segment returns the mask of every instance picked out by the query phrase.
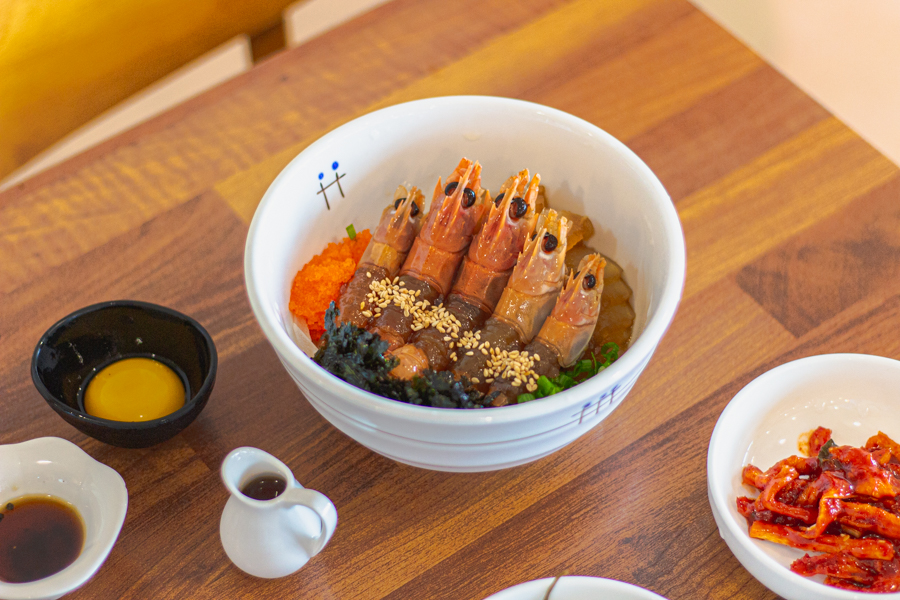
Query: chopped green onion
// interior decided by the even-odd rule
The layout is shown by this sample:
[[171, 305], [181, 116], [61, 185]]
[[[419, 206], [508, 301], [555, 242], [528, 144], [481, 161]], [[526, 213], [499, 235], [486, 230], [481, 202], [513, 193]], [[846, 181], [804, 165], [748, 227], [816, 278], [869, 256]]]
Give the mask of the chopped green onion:
[[566, 373], [562, 373], [552, 381], [561, 388], [560, 392], [561, 391], [575, 386], [578, 382], [573, 377]]
[[561, 373], [552, 379], [542, 375], [537, 380], [537, 389], [527, 394], [521, 394], [517, 397], [519, 403], [552, 395], [573, 387], [579, 383], [597, 374], [619, 358], [619, 347], [614, 343], [610, 342], [601, 347], [601, 356], [602, 362], [599, 362], [596, 356], [591, 353], [591, 358], [578, 361], [574, 366]]
[[354, 227], [352, 223], [346, 227], [346, 230], [351, 240], [355, 240], [356, 236], [356, 232]]
[[545, 376], [541, 375], [538, 379], [537, 383], [538, 389], [542, 397], [554, 394], [564, 390], [564, 388], [555, 384]]
[[620, 350], [617, 344], [613, 342], [608, 342], [601, 347], [601, 355], [604, 360], [602, 367], [606, 367], [619, 358], [619, 354]]

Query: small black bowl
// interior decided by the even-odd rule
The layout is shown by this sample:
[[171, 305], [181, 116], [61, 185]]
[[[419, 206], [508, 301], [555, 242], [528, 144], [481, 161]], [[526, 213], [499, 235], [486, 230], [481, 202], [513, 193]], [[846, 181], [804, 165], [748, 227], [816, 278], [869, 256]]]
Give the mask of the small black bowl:
[[[213, 387], [217, 368], [217, 353], [210, 335], [197, 321], [172, 309], [139, 301], [120, 300], [101, 303], [80, 309], [57, 322], [40, 339], [33, 354], [31, 374], [34, 384], [51, 407], [66, 421], [91, 437], [112, 445], [130, 448], [148, 447], [171, 438], [191, 423], [206, 405]], [[118, 359], [131, 356], [143, 356], [161, 359], [165, 363], [176, 366], [189, 389], [185, 406], [173, 413], [158, 419], [139, 422], [123, 422], [94, 417], [83, 411], [78, 393], [86, 381], [96, 370]]]

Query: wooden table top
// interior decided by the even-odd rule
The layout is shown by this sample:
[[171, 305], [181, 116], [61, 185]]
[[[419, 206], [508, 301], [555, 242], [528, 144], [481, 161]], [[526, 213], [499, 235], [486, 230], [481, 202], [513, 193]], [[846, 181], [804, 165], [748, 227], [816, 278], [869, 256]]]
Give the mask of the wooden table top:
[[[463, 0], [450, 7], [441, 0], [395, 0], [98, 147], [0, 195], [0, 443], [51, 435], [71, 440], [123, 475], [130, 492], [130, 507], [120, 538], [100, 572], [71, 598], [200, 598], [481, 599], [507, 586], [564, 572], [609, 577], [644, 586], [674, 600], [705, 598], [774, 598], [737, 561], [719, 537], [707, 502], [705, 461], [709, 437], [721, 410], [740, 388], [768, 369], [796, 358], [829, 352], [861, 352], [900, 359], [900, 170], [748, 49], [683, 0]], [[542, 103], [587, 119], [622, 140], [646, 161], [668, 189], [680, 215], [687, 243], [687, 281], [679, 312], [655, 355], [623, 405], [585, 436], [551, 456], [526, 466], [484, 474], [447, 474], [406, 467], [375, 454], [338, 432], [309, 405], [281, 366], [251, 314], [243, 282], [243, 244], [254, 208], [274, 176], [293, 156], [324, 133], [362, 113], [406, 100], [452, 94], [502, 95]], [[123, 297], [165, 304], [198, 318], [213, 335], [221, 358], [215, 392], [202, 415], [180, 435], [151, 449], [129, 450], [106, 446], [79, 433], [53, 413], [30, 383], [31, 349], [47, 326], [80, 306]], [[294, 576], [272, 581], [253, 579], [230, 564], [218, 540], [218, 521], [227, 498], [217, 471], [226, 453], [243, 444], [263, 448], [283, 460], [305, 486], [325, 492], [336, 504], [341, 520], [330, 546]]]

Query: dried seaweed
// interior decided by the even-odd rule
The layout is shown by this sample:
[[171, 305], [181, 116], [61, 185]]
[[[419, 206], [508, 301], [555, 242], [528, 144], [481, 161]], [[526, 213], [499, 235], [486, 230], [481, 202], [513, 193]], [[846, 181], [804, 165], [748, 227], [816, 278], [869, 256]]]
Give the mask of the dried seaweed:
[[325, 313], [324, 323], [326, 332], [322, 338], [323, 342], [313, 360], [333, 375], [355, 386], [381, 396], [416, 405], [444, 408], [484, 408], [489, 405], [494, 396], [483, 394], [472, 386], [470, 381], [465, 378], [456, 381], [449, 371], [436, 372], [428, 369], [408, 381], [393, 377], [389, 373], [398, 364], [394, 357], [384, 358], [389, 344], [376, 335], [350, 323], [336, 324], [338, 312], [333, 302]]

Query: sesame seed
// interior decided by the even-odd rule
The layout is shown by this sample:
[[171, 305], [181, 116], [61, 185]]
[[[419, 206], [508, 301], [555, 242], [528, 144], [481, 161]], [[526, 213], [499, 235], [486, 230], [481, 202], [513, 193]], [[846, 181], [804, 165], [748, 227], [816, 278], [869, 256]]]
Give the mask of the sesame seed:
[[[395, 277], [393, 281], [386, 279], [369, 282], [369, 292], [366, 297], [375, 308], [375, 314], [393, 305], [403, 312], [405, 318], [413, 318], [409, 326], [412, 331], [417, 331], [430, 327], [435, 327], [440, 333], [449, 335], [445, 341], [450, 341], [459, 338], [458, 332], [462, 324], [455, 315], [439, 305], [432, 305], [430, 301], [420, 298], [422, 290], [404, 289], [406, 282], [399, 282], [399, 278]], [[361, 309], [365, 308], [365, 304], [361, 304]]]
[[474, 354], [474, 352], [473, 351], [470, 351], [466, 352], [466, 355], [469, 356], [473, 356]]
[[360, 302], [360, 310], [361, 310], [365, 309], [365, 302], [363, 301], [364, 302]]
[[374, 314], [370, 311], [366, 310], [362, 312], [363, 315], [367, 317], [372, 317], [373, 315]]
[[476, 377], [472, 377], [471, 380], [474, 383], [480, 383], [480, 380]]
[[367, 278], [371, 278], [372, 276], [371, 272], [368, 272], [367, 270], [366, 274]]

